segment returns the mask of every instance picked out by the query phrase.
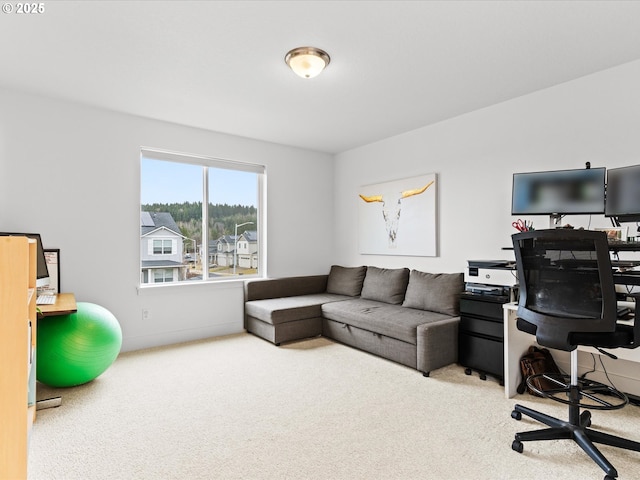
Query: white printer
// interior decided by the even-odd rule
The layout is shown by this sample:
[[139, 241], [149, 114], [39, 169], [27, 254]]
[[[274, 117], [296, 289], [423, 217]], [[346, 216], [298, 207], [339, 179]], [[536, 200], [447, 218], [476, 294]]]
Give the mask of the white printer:
[[510, 302], [517, 300], [517, 274], [515, 261], [507, 260], [468, 260], [468, 265], [465, 270], [464, 278], [466, 291], [479, 294], [507, 296]]

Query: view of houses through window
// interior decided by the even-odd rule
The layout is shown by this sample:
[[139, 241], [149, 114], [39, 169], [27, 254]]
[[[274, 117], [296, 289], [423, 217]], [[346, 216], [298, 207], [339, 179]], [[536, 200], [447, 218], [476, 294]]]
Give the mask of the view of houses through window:
[[149, 284], [224, 279], [237, 276], [258, 274], [261, 250], [259, 233], [260, 209], [259, 201], [264, 173], [263, 166], [142, 149], [141, 155], [140, 257], [141, 261], [141, 284]]

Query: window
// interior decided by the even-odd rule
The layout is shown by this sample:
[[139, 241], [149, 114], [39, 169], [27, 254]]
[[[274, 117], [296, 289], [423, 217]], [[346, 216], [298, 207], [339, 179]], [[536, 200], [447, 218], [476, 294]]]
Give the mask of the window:
[[[260, 275], [264, 252], [261, 243], [262, 207], [260, 200], [265, 175], [263, 166], [152, 150], [141, 149], [140, 257], [141, 283], [194, 282], [206, 280], [222, 280], [247, 275]], [[243, 255], [238, 255], [240, 244]]]
[[153, 271], [154, 275], [154, 283], [158, 283], [173, 282], [174, 280], [173, 273], [173, 269], [156, 269]]
[[168, 239], [169, 240], [165, 240], [159, 239], [161, 240], [153, 239], [153, 254], [156, 255], [168, 254], [172, 254], [172, 240]]

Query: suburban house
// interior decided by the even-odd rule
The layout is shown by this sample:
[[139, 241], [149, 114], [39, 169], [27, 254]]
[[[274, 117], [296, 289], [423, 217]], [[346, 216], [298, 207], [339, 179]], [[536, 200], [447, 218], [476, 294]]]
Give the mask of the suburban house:
[[181, 233], [171, 214], [166, 212], [150, 212], [142, 211], [140, 215], [140, 230], [141, 283], [145, 284], [171, 282], [185, 279], [187, 266], [183, 260], [183, 242], [185, 238]]
[[258, 262], [257, 231], [246, 231], [238, 236], [237, 245], [237, 266], [244, 268], [258, 268]]
[[[234, 235], [223, 235], [210, 245], [209, 250], [209, 260], [211, 265], [232, 267], [235, 261], [237, 267], [248, 268], [257, 268], [258, 262], [257, 231], [246, 231], [237, 237]], [[237, 259], [233, 259], [237, 254]], [[237, 243], [237, 253], [236, 250], [236, 241]]]
[[235, 236], [231, 235], [222, 235], [215, 243], [211, 243], [209, 247], [209, 260], [211, 265], [224, 266], [233, 266], [233, 259], [235, 244]]

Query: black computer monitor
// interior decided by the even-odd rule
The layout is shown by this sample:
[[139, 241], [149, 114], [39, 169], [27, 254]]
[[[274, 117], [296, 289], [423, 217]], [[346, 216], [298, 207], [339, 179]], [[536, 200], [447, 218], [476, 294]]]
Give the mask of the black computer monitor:
[[36, 287], [40, 288], [50, 286], [50, 279], [46, 259], [40, 234], [28, 233], [16, 233], [0, 232], [0, 236], [25, 236], [36, 240], [37, 248], [36, 256], [37, 262]]
[[603, 214], [605, 210], [605, 168], [588, 168], [582, 169], [518, 173], [513, 174], [511, 215], [550, 215], [583, 214]]
[[607, 174], [607, 188], [605, 208], [605, 216], [610, 217], [615, 217], [618, 222], [640, 222], [640, 165], [631, 166], [612, 169], [608, 169]]

